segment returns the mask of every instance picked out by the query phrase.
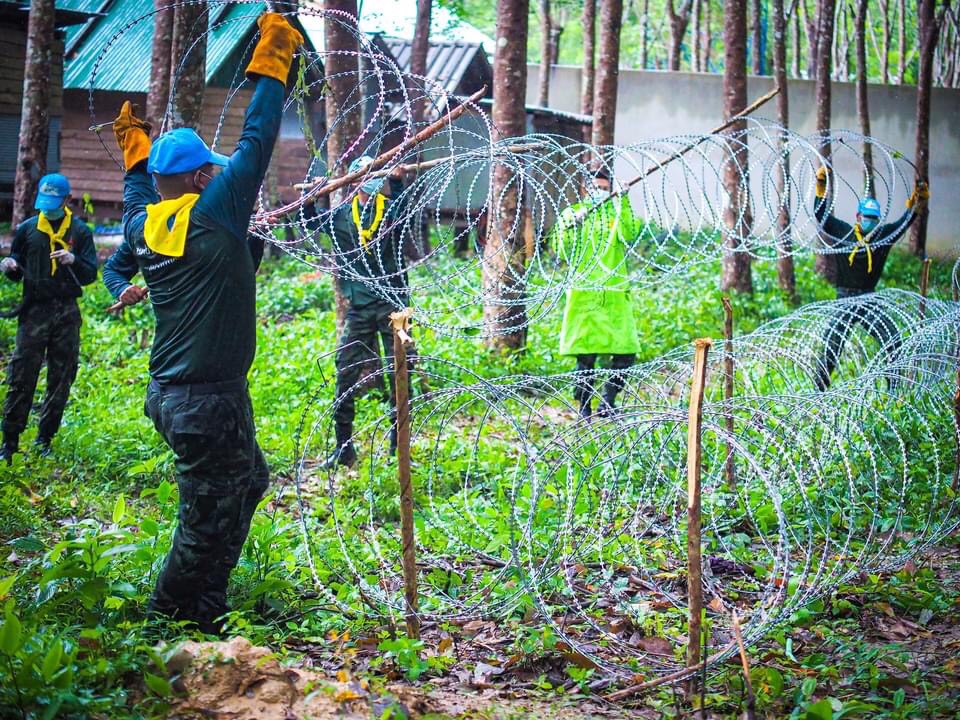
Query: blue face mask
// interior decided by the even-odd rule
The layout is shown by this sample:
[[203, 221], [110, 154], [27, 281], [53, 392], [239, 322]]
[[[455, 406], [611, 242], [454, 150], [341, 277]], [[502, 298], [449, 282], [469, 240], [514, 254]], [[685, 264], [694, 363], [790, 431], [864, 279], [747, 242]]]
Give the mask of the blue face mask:
[[64, 205], [60, 207], [43, 211], [44, 215], [50, 220], [58, 220], [64, 217], [65, 213]]
[[863, 217], [860, 222], [860, 227], [863, 232], [868, 233], [874, 230], [878, 226], [879, 222], [878, 218], [867, 217]]

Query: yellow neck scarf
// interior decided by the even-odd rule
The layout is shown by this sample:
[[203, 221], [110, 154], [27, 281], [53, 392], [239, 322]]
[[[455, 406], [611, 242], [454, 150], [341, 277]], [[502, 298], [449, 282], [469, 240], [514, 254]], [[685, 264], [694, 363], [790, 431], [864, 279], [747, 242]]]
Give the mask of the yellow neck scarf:
[[[50, 253], [60, 250], [70, 250], [68, 243], [63, 239], [71, 225], [72, 217], [72, 213], [69, 208], [65, 208], [65, 213], [59, 229], [55, 231], [46, 215], [41, 211], [38, 218], [37, 227], [38, 230], [48, 235], [50, 243]], [[51, 276], [55, 274], [58, 266], [56, 259], [51, 258]]]
[[146, 206], [147, 217], [144, 227], [144, 240], [148, 248], [156, 253], [171, 257], [183, 257], [186, 237], [189, 225], [190, 212], [200, 196], [196, 193], [187, 193], [179, 197]]
[[386, 202], [386, 198], [383, 194], [377, 193], [375, 200], [375, 212], [373, 220], [369, 228], [365, 229], [362, 227], [361, 208], [359, 195], [355, 196], [352, 205], [352, 214], [355, 225], [359, 234], [362, 247], [366, 249], [369, 242], [377, 231], [383, 220]]
[[869, 234], [865, 237], [862, 233], [859, 223], [854, 224], [854, 232], [857, 239], [857, 244], [851, 252], [848, 258], [850, 266], [853, 265], [856, 254], [861, 246], [866, 248], [867, 258], [867, 268], [868, 274], [872, 273], [872, 251], [869, 244], [870, 238]]

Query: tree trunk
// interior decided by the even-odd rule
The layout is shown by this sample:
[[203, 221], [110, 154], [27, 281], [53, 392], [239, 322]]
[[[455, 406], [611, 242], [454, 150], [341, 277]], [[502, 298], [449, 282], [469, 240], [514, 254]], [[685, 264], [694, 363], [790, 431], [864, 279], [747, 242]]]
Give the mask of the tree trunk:
[[[346, 104], [350, 93], [360, 81], [357, 57], [359, 46], [355, 35], [341, 23], [347, 19], [342, 13], [355, 18], [357, 14], [357, 0], [325, 0], [325, 9], [338, 12], [337, 19], [324, 22], [325, 55], [324, 60], [328, 92], [325, 97], [327, 169], [327, 174], [331, 176], [343, 175], [358, 152], [353, 144], [360, 134], [361, 126], [360, 108], [356, 105], [348, 108]], [[340, 289], [338, 281], [334, 283], [336, 319], [338, 336], [342, 335], [348, 304]], [[331, 199], [332, 205], [342, 201], [342, 192], [336, 192]]]
[[679, 71], [682, 45], [690, 17], [691, 7], [691, 0], [683, 0], [678, 13], [674, 6], [674, 0], [668, 0], [667, 9], [670, 25], [671, 40], [669, 54], [669, 70], [674, 71]]
[[[724, 166], [723, 179], [727, 202], [724, 212], [726, 235], [721, 284], [723, 291], [735, 290], [739, 292], [752, 293], [751, 261], [748, 254], [737, 251], [743, 238], [749, 236], [751, 225], [749, 203], [748, 152], [742, 138], [736, 139], [746, 128], [746, 120], [740, 120], [733, 124], [727, 132], [731, 137], [728, 142], [729, 154]], [[724, 100], [724, 116], [728, 119], [740, 113], [747, 106], [747, 65], [746, 61], [747, 29], [747, 0], [727, 0], [724, 4], [724, 29], [725, 63], [723, 84]]]
[[753, 75], [758, 76], [764, 74], [763, 61], [762, 20], [762, 9], [761, 0], [752, 0], [751, 4], [752, 24], [751, 28], [752, 32], [751, 53]]
[[694, 72], [700, 72], [703, 70], [701, 63], [702, 45], [701, 21], [702, 15], [702, 4], [701, 0], [693, 0], [692, 19], [693, 25], [692, 30], [693, 46], [691, 56]]
[[539, 0], [541, 40], [540, 57], [541, 57], [537, 104], [542, 107], [549, 107], [549, 93], [551, 57], [550, 47], [552, 34], [550, 0]]
[[712, 41], [712, 35], [711, 26], [712, 14], [711, 12], [712, 0], [704, 0], [705, 8], [703, 27], [704, 38], [703, 39], [703, 57], [701, 61], [701, 66], [704, 72], [710, 72], [710, 64]]
[[[866, 58], [866, 16], [868, 4], [868, 0], [857, 0], [855, 23], [855, 37], [857, 70], [856, 87], [856, 98], [857, 112], [861, 134], [867, 137], [871, 137], [867, 80], [868, 68]], [[875, 194], [873, 172], [872, 143], [864, 142], [863, 150], [864, 172], [864, 194], [873, 197]]]
[[844, 82], [848, 82], [850, 74], [849, 50], [850, 46], [849, 27], [846, 0], [841, 0], [839, 8], [839, 14], [841, 21], [841, 31], [840, 40], [838, 43], [838, 54], [839, 66], [837, 69], [837, 80]]
[[[791, 202], [789, 186], [787, 182], [790, 161], [789, 154], [785, 149], [787, 136], [783, 134], [780, 143], [782, 156], [777, 177], [777, 188], [781, 204], [778, 221], [780, 239], [777, 266], [778, 282], [781, 289], [792, 303], [796, 298], [796, 283], [790, 232], [790, 206]], [[773, 0], [774, 40], [773, 59], [776, 84], [780, 89], [777, 99], [777, 113], [779, 125], [785, 129], [789, 129], [789, 107], [786, 62], [786, 36], [788, 28], [788, 19], [784, 14], [783, 0]]]
[[594, 117], [592, 143], [596, 145], [612, 145], [614, 141], [620, 46], [620, 36], [622, 21], [622, 0], [600, 0], [600, 19], [599, 52], [594, 104]]
[[801, 78], [801, 21], [799, 12], [795, 10], [793, 20], [793, 48], [791, 62], [792, 60], [792, 76], [795, 78]]
[[171, 48], [171, 61], [170, 80], [173, 97], [171, 112], [171, 128], [185, 127], [198, 128], [201, 122], [203, 100], [206, 82], [206, 50], [208, 19], [208, 2], [198, 3], [177, 5], [174, 14]]
[[167, 109], [170, 94], [171, 60], [174, 18], [175, 14], [174, 7], [169, 5], [168, 0], [155, 0], [154, 29], [151, 58], [151, 71], [145, 111], [146, 118], [154, 127], [154, 133], [158, 134]]
[[[834, 31], [835, 6], [836, 0], [818, 0], [818, 22], [817, 35], [815, 105], [816, 109], [816, 132], [823, 137], [820, 143], [820, 152], [828, 166], [831, 158], [831, 145], [827, 136], [831, 127], [831, 54]], [[818, 272], [829, 280], [833, 280], [833, 264], [829, 255], [819, 252], [814, 263]]]
[[641, 22], [642, 26], [641, 53], [641, 66], [644, 70], [648, 69], [649, 37], [649, 0], [643, 0], [643, 6]]
[[582, 15], [584, 60], [582, 73], [581, 96], [581, 112], [585, 115], [593, 115], [593, 101], [595, 72], [596, 0], [585, 0]]
[[905, 0], [899, 0], [898, 7], [898, 55], [897, 84], [902, 85], [904, 82], [906, 63], [906, 56], [907, 52], [906, 45], [906, 4]]
[[[427, 72], [427, 66], [429, 51], [431, 18], [432, 14], [432, 0], [417, 0], [417, 10], [416, 21], [411, 49], [411, 74], [418, 77], [425, 77]], [[418, 124], [424, 121], [427, 108], [427, 100], [425, 98], [412, 104], [413, 121]]]
[[39, 180], [47, 171], [46, 161], [49, 142], [50, 104], [51, 95], [50, 70], [54, 64], [55, 18], [54, 0], [33, 0], [30, 4], [24, 73], [22, 106], [18, 142], [12, 214], [12, 224], [14, 228], [31, 214]]
[[[917, 89], [916, 122], [916, 141], [915, 160], [918, 179], [929, 183], [929, 135], [933, 58], [943, 20], [943, 11], [948, 6], [942, 6], [939, 14], [936, 10], [936, 0], [917, 0], [918, 30], [918, 38], [920, 49]], [[928, 210], [924, 209], [911, 228], [910, 250], [921, 257], [926, 257], [926, 234]]]
[[[484, 248], [483, 283], [485, 299], [484, 316], [487, 346], [497, 349], [518, 349], [525, 343], [526, 312], [521, 302], [524, 292], [524, 252], [523, 223], [517, 216], [521, 211], [520, 180], [508, 164], [499, 163], [494, 166], [490, 192], [491, 204], [488, 236]], [[494, 91], [492, 115], [495, 140], [520, 136], [525, 133], [526, 59], [529, 0], [500, 0], [497, 5], [496, 29], [497, 41], [494, 60]]]
[[883, 84], [889, 84], [889, 63], [890, 39], [889, 0], [879, 0], [881, 11], [883, 15], [882, 28], [882, 49], [880, 54], [881, 68], [881, 78]]
[[808, 55], [807, 71], [806, 76], [810, 79], [816, 78], [816, 70], [818, 54], [818, 41], [819, 23], [818, 19], [819, 5], [820, 0], [814, 0], [814, 11], [812, 15], [809, 11], [807, 5], [807, 0], [800, 0], [800, 6], [803, 14], [805, 35], [806, 35]]

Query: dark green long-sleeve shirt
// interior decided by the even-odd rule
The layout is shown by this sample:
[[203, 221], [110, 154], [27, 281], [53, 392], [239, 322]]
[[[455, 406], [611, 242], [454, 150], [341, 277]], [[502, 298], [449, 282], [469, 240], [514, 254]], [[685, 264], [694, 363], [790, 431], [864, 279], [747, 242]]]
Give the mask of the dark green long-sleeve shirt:
[[[915, 213], [909, 209], [895, 222], [878, 226], [869, 236], [869, 244], [873, 262], [868, 260], [867, 250], [863, 247], [856, 247], [857, 242], [853, 226], [835, 217], [828, 212], [826, 199], [815, 198], [814, 203], [815, 216], [822, 226], [824, 240], [827, 245], [841, 251], [831, 254], [836, 269], [835, 278], [836, 287], [868, 291], [874, 291], [882, 274], [887, 257], [894, 244], [903, 236], [915, 218]], [[856, 248], [856, 253], [851, 264], [849, 254]], [[867, 271], [872, 264], [872, 271]]]
[[260, 77], [247, 110], [241, 136], [227, 166], [205, 188], [191, 211], [183, 257], [169, 257], [152, 252], [144, 241], [145, 206], [160, 201], [143, 161], [125, 175], [124, 200], [124, 243], [104, 269], [104, 282], [115, 298], [120, 296], [138, 270], [144, 275], [156, 317], [156, 334], [150, 360], [150, 376], [161, 383], [186, 384], [228, 381], [245, 377], [253, 361], [256, 348], [255, 302], [255, 270], [259, 258], [258, 243], [248, 240], [248, 226], [260, 186], [266, 172], [279, 131], [285, 86], [273, 78]]
[[[84, 222], [73, 216], [70, 227], [63, 237], [75, 259], [71, 265], [65, 265], [61, 262], [57, 262], [56, 269], [52, 274], [50, 237], [37, 228], [39, 214], [22, 222], [16, 229], [10, 255], [18, 263], [18, 270], [7, 274], [13, 280], [24, 279], [26, 298], [29, 302], [39, 302], [56, 298], [79, 298], [82, 294], [82, 286], [92, 284], [97, 279], [97, 258], [91, 231]], [[59, 230], [64, 219], [49, 221], [54, 230]]]
[[[318, 213], [314, 205], [305, 205], [304, 212], [309, 228], [331, 238], [333, 251], [337, 256], [339, 280], [341, 291], [353, 307], [357, 307], [386, 300], [400, 307], [406, 306], [409, 296], [409, 288], [405, 263], [403, 258], [404, 244], [403, 217], [406, 205], [403, 183], [398, 179], [390, 177], [390, 195], [387, 199], [383, 218], [378, 230], [365, 247], [361, 243], [358, 229], [353, 217], [352, 198], [329, 212]], [[362, 226], [368, 229], [374, 220], [375, 198], [371, 197], [360, 212]], [[380, 292], [372, 288], [375, 284]]]

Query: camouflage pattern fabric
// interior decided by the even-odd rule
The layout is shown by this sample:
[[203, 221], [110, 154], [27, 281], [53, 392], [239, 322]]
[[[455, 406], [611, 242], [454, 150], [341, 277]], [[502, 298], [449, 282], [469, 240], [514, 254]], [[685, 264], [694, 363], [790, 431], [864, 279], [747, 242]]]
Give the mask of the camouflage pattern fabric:
[[[368, 388], [356, 386], [372, 359], [379, 366], [378, 341], [382, 343], [384, 357], [389, 368], [393, 365], [393, 333], [389, 315], [397, 310], [388, 303], [379, 301], [358, 305], [351, 304], [348, 310], [344, 330], [336, 354], [336, 366], [337, 370], [335, 422], [341, 426], [352, 425], [355, 415], [355, 400]], [[387, 381], [390, 405], [395, 408], [396, 402], [392, 373], [387, 373]], [[411, 350], [409, 357], [414, 357]]]
[[81, 317], [75, 298], [60, 298], [27, 304], [20, 315], [14, 352], [8, 367], [7, 380], [9, 387], [4, 406], [2, 429], [6, 435], [19, 435], [25, 429], [36, 388], [41, 367], [45, 359], [47, 366], [47, 387], [40, 412], [38, 437], [50, 439], [58, 432], [78, 366]]
[[227, 611], [226, 592], [230, 573], [237, 564], [255, 510], [268, 485], [269, 471], [256, 439], [252, 407], [245, 381], [204, 385], [161, 386], [154, 381], [148, 387], [145, 412], [175, 454], [176, 476], [180, 492], [179, 523], [148, 608], [148, 613], [195, 622], [203, 632], [219, 631], [216, 619]]

